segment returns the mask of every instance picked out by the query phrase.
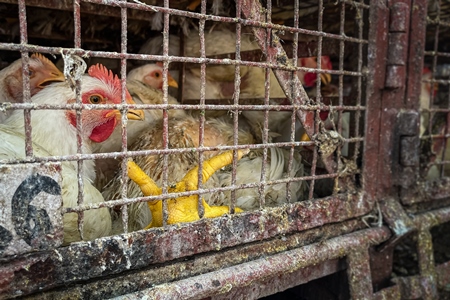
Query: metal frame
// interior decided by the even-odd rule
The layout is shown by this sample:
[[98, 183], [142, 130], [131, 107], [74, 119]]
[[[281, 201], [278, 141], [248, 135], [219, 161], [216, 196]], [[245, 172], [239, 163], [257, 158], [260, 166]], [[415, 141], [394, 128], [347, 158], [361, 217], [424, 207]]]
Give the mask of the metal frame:
[[[126, 85], [127, 60], [163, 61], [165, 80], [163, 105], [116, 105], [102, 108], [117, 108], [124, 112], [129, 108], [162, 109], [165, 137], [169, 131], [167, 109], [227, 110], [233, 112], [236, 130], [238, 112], [244, 110], [261, 110], [266, 114], [265, 130], [267, 134], [269, 111], [285, 110], [294, 112], [311, 138], [319, 133], [319, 111], [337, 110], [340, 121], [343, 111], [350, 111], [355, 120], [354, 131], [345, 141], [353, 144], [351, 160], [356, 161], [360, 156], [363, 163], [361, 174], [356, 171], [346, 178], [341, 175], [342, 161], [333, 157], [322, 157], [327, 174], [322, 174], [316, 169], [321, 157], [317, 147], [312, 154], [311, 174], [294, 180], [311, 181], [308, 200], [260, 210], [184, 224], [128, 233], [127, 225], [124, 220], [124, 234], [10, 258], [0, 258], [0, 298], [31, 295], [37, 298], [69, 298], [74, 297], [139, 299], [145, 297], [164, 299], [227, 299], [240, 296], [250, 299], [266, 296], [312, 280], [346, 269], [350, 296], [354, 299], [435, 299], [438, 295], [438, 288], [449, 284], [450, 262], [435, 266], [430, 229], [450, 220], [448, 205], [448, 178], [417, 184], [420, 152], [414, 147], [418, 142], [416, 126], [419, 115], [418, 98], [423, 62], [421, 57], [437, 52], [424, 52], [427, 2], [423, 0], [373, 1], [369, 4], [344, 0], [339, 2], [339, 35], [324, 31], [324, 2], [319, 0], [317, 30], [299, 28], [299, 13], [294, 12], [294, 27], [271, 23], [272, 7], [270, 0], [264, 10], [258, 0], [236, 1], [237, 18], [206, 15], [207, 1], [201, 1], [199, 14], [171, 7], [168, 0], [161, 2], [159, 7], [137, 1], [105, 0], [42, 1], [36, 0], [2, 0], [3, 3], [18, 4], [20, 24], [20, 43], [0, 43], [0, 50], [20, 51], [24, 64], [23, 71], [24, 103], [11, 105], [9, 109], [24, 109], [26, 125], [30, 126], [30, 112], [35, 109], [93, 109], [91, 105], [76, 104], [56, 106], [40, 106], [30, 103], [28, 68], [28, 52], [33, 51], [52, 54], [71, 54], [120, 59], [122, 86]], [[274, 73], [292, 103], [277, 105], [269, 103], [267, 83], [264, 103], [239, 105], [239, 93], [227, 103], [205, 99], [204, 87], [197, 105], [187, 101], [179, 105], [168, 104], [167, 73], [170, 66], [200, 64], [202, 83], [206, 81], [206, 64], [235, 64], [236, 75], [235, 88], [239, 90], [239, 66], [275, 67]], [[236, 23], [237, 52], [226, 56], [206, 57], [203, 34], [200, 35], [201, 53], [197, 58], [168, 56], [169, 16], [186, 17], [198, 20], [200, 32], [204, 34], [206, 21]], [[339, 79], [338, 105], [327, 105], [319, 91], [313, 103], [297, 79], [291, 80], [292, 67], [278, 63], [282, 58], [307, 56], [312, 51], [317, 58], [329, 53], [338, 57], [338, 70], [301, 69], [307, 71], [329, 73]], [[45, 47], [28, 44], [26, 11], [28, 5], [74, 12], [74, 48]], [[121, 18], [121, 52], [82, 50], [81, 15], [99, 6], [103, 7], [96, 14]], [[163, 14], [163, 55], [127, 54], [127, 23], [129, 19], [144, 20], [154, 12]], [[128, 151], [126, 145], [126, 118], [122, 132], [122, 152], [95, 154], [81, 154], [81, 144], [77, 155], [37, 158], [32, 156], [31, 130], [26, 130], [27, 156], [24, 160], [1, 161], [8, 164], [75, 160], [81, 168], [84, 160], [104, 158], [122, 158], [122, 178], [127, 179], [126, 158], [135, 156], [187, 152], [191, 149], [168, 149], [167, 138], [164, 150]], [[396, 278], [387, 285], [393, 249], [405, 236], [417, 233], [420, 275]], [[157, 199], [167, 199], [182, 195], [202, 194], [213, 191], [200, 186], [198, 191], [158, 196], [127, 199], [126, 184], [122, 191], [123, 199], [108, 201], [95, 205], [83, 203], [82, 176], [79, 172], [79, 207], [63, 208], [63, 213], [75, 212], [80, 215], [80, 229], [85, 209], [122, 206], [122, 214], [127, 215], [126, 204]], [[263, 144], [237, 145], [237, 134], [233, 146], [203, 147], [205, 116], [200, 121], [199, 167], [203, 164], [202, 152], [212, 150], [245, 149], [262, 149], [267, 161], [267, 149], [275, 147], [291, 147], [309, 145], [320, 146], [320, 141], [302, 142], [268, 143], [268, 135], [263, 135]], [[334, 178], [335, 186], [343, 188], [355, 180], [356, 173], [362, 178], [362, 187], [314, 200], [313, 192], [315, 183], [324, 178]], [[240, 53], [240, 37], [242, 26], [250, 26], [265, 57], [265, 61], [253, 61], [254, 53]], [[360, 13], [355, 37], [345, 36], [346, 7], [351, 7]], [[387, 225], [367, 229], [362, 219], [379, 208]], [[293, 182], [292, 178], [237, 187], [234, 173], [233, 186], [213, 190], [231, 190]], [[278, 31], [288, 31], [294, 35], [292, 52], [283, 48], [277, 35]], [[355, 54], [354, 71], [344, 70], [345, 55], [349, 49]], [[351, 77], [357, 93], [351, 97], [344, 96], [344, 80]], [[299, 42], [299, 33], [317, 36], [317, 42]], [[375, 266], [384, 260], [389, 262], [384, 269], [378, 270]], [[338, 122], [337, 131], [342, 132], [342, 122]], [[361, 130], [363, 111], [365, 129]]]

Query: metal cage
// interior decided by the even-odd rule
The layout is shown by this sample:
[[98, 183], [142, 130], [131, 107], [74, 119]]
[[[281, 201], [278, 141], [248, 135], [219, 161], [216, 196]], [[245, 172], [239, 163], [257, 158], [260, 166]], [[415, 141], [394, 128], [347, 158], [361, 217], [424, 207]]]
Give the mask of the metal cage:
[[[237, 1], [101, 0], [0, 0], [0, 62], [3, 69], [18, 60], [20, 98], [15, 102], [2, 98], [0, 112], [10, 116], [0, 128], [4, 145], [0, 147], [0, 297], [168, 299], [257, 299], [288, 290], [290, 297], [332, 299], [433, 299], [446, 296], [449, 281], [445, 239], [449, 217], [447, 133], [450, 106], [446, 15], [450, 8], [444, 1], [327, 1], [241, 0]], [[99, 105], [84, 102], [83, 75], [86, 66], [100, 62], [118, 76], [117, 102]], [[42, 92], [34, 89], [33, 53], [42, 53], [64, 73], [66, 90], [74, 97], [60, 103], [41, 103], [38, 98], [57, 84], [39, 86]], [[73, 139], [54, 143], [72, 145], [73, 152], [58, 151], [36, 141], [40, 126], [34, 126], [39, 111], [72, 114]], [[115, 138], [115, 148], [86, 148], [84, 134], [85, 112], [120, 111]], [[144, 92], [134, 90], [129, 71], [151, 63], [160, 67], [161, 85], [153, 88], [158, 97], [143, 102]], [[158, 188], [144, 196], [130, 178], [130, 159], [151, 175]], [[105, 216], [111, 219], [106, 233], [89, 238], [90, 225]], [[137, 132], [128, 112], [141, 109], [151, 120]], [[11, 156], [5, 148], [10, 136], [20, 136], [24, 146]], [[229, 153], [227, 163], [210, 171], [211, 159], [220, 153]], [[174, 217], [176, 209], [186, 208], [190, 202], [191, 223]], [[10, 91], [12, 77], [0, 70], [0, 86]], [[209, 217], [209, 206], [227, 206], [218, 216]], [[64, 129], [55, 126], [46, 133], [50, 137]], [[90, 188], [96, 191], [98, 202], [90, 202]], [[73, 166], [73, 180], [68, 181], [67, 166]], [[87, 179], [94, 168], [98, 174], [95, 180]], [[326, 287], [313, 290], [316, 280]], [[129, 102], [127, 88], [133, 98], [142, 102]], [[21, 120], [19, 133], [13, 118]], [[171, 80], [177, 80], [177, 89], [171, 87]], [[68, 190], [74, 190], [69, 206]], [[69, 223], [74, 226], [68, 239]]]

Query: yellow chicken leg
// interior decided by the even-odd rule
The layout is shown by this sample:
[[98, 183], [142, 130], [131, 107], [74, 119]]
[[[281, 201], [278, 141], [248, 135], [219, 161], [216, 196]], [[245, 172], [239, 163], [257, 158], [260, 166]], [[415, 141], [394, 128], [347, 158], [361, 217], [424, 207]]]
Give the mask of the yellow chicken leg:
[[[167, 200], [168, 208], [168, 224], [174, 224], [182, 222], [191, 222], [200, 219], [198, 211], [198, 195], [192, 195], [190, 196], [184, 196]], [[146, 175], [133, 161], [128, 161], [128, 176], [138, 185], [145, 196], [157, 195], [161, 195], [162, 191], [151, 178]], [[207, 181], [214, 172], [231, 163], [233, 159], [233, 151], [228, 151], [219, 155], [213, 157], [205, 161], [203, 165], [202, 176], [203, 183]], [[174, 188], [169, 188], [169, 193], [173, 193], [198, 190], [198, 165], [187, 173], [180, 182], [176, 184]], [[159, 227], [163, 225], [162, 200], [148, 201], [148, 206], [152, 213], [152, 222], [145, 228]], [[203, 217], [212, 218], [220, 216], [229, 212], [229, 206], [210, 206], [202, 199], [205, 212]], [[238, 150], [238, 160], [250, 151], [247, 150]], [[242, 212], [242, 209], [236, 207], [235, 212]]]

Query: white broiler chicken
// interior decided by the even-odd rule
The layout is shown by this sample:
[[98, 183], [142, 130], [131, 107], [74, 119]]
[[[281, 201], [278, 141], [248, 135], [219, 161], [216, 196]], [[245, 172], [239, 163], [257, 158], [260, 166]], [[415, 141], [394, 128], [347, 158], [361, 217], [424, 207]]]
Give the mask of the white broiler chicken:
[[[187, 114], [184, 118], [169, 120], [168, 137], [169, 149], [182, 148], [189, 148], [193, 149], [199, 147], [199, 120]], [[204, 146], [211, 147], [233, 144], [233, 127], [226, 121], [224, 121], [220, 119], [206, 120], [204, 127]], [[168, 184], [179, 182], [184, 176], [193, 166], [198, 165], [198, 152], [194, 151], [190, 151], [182, 153], [176, 153], [168, 155]], [[137, 140], [130, 148], [131, 151], [146, 150], [163, 149], [163, 129], [162, 122], [155, 122], [147, 131], [143, 132]], [[146, 156], [139, 156], [134, 158], [135, 163], [160, 186], [162, 186], [163, 170], [163, 155], [150, 155]], [[128, 212], [129, 220], [129, 230], [133, 231], [141, 229], [147, 226], [151, 220], [151, 214], [146, 203], [137, 203], [131, 205]], [[103, 192], [104, 199], [117, 199], [121, 197], [121, 177], [118, 173], [105, 188]], [[139, 187], [132, 181], [128, 179], [128, 197], [138, 197], [142, 195]], [[239, 144], [251, 144], [253, 140], [252, 136], [248, 133], [239, 131], [238, 135], [239, 139]], [[204, 188], [211, 188], [221, 186], [217, 179], [217, 175], [213, 174], [208, 181], [204, 184]], [[122, 229], [121, 218], [117, 218], [117, 222], [113, 223], [113, 233], [119, 233]], [[203, 154], [204, 159], [208, 159], [219, 153], [216, 151], [208, 151]], [[207, 202], [217, 195], [202, 195]]]
[[[77, 154], [76, 112], [72, 110], [32, 110], [31, 115], [33, 153], [35, 157], [70, 155]], [[89, 75], [83, 75], [81, 86], [81, 98], [83, 104], [121, 104], [121, 84], [118, 78], [100, 64], [89, 68]], [[108, 110], [83, 110], [81, 115], [82, 125], [81, 129], [82, 147], [82, 153], [87, 154], [91, 153], [91, 142], [101, 142], [107, 139], [113, 131], [121, 115], [118, 110], [106, 109]], [[25, 157], [25, 133], [23, 111], [15, 111], [0, 127], [0, 159], [19, 159]], [[84, 211], [83, 240], [89, 240], [110, 234], [111, 227], [111, 218], [108, 207]], [[38, 104], [70, 104], [76, 101], [75, 91], [71, 89], [67, 83], [53, 83], [32, 97], [31, 102]], [[64, 207], [73, 207], [77, 205], [78, 194], [77, 181], [77, 163], [73, 161], [62, 161], [62, 195]], [[84, 204], [104, 202], [101, 194], [92, 184], [95, 178], [95, 171], [94, 162], [90, 160], [83, 160]], [[81, 239], [78, 229], [78, 217], [76, 213], [64, 214], [64, 245]], [[128, 110], [128, 119], [143, 119], [143, 112], [135, 110]], [[133, 104], [131, 97], [127, 92], [126, 102]]]
[[[189, 148], [194, 149], [199, 147], [199, 120], [189, 115], [182, 119], [169, 120], [168, 137], [169, 148]], [[287, 176], [291, 177], [303, 175], [303, 168], [299, 154], [295, 154], [291, 171], [287, 175], [287, 168], [289, 152], [282, 149], [271, 149], [266, 168], [266, 180], [271, 181], [283, 179]], [[204, 127], [204, 146], [211, 147], [233, 144], [233, 128], [228, 121], [220, 118], [206, 120]], [[176, 153], [168, 155], [168, 185], [171, 186], [175, 183], [180, 181], [193, 166], [198, 165], [198, 154], [195, 150], [183, 153]], [[259, 183], [261, 175], [262, 151], [253, 151], [251, 157], [242, 159], [237, 162], [237, 185]], [[162, 186], [163, 174], [163, 154], [134, 157], [135, 163], [160, 186]], [[134, 151], [142, 150], [163, 149], [163, 131], [161, 123], [157, 123], [140, 137], [130, 149]], [[138, 230], [146, 227], [152, 220], [151, 213], [146, 203], [137, 203], [131, 205], [128, 212], [129, 221], [128, 225], [130, 230]], [[267, 185], [262, 196], [266, 199], [267, 205], [272, 206], [286, 202], [286, 184]], [[246, 209], [255, 209], [259, 203], [259, 194], [257, 188], [237, 191], [237, 206]], [[229, 186], [231, 182], [231, 175], [229, 167], [214, 173], [204, 184], [205, 189]], [[103, 192], [105, 199], [116, 199], [121, 197], [121, 177], [119, 173], [106, 187]], [[202, 195], [206, 202], [211, 205], [230, 205], [230, 193], [225, 191]], [[302, 188], [302, 182], [293, 182], [290, 186], [293, 201], [299, 200]], [[141, 196], [141, 189], [128, 179], [128, 198]], [[238, 133], [239, 144], [250, 144], [254, 141], [252, 135], [241, 130]], [[117, 217], [113, 225], [113, 232], [118, 233], [122, 231], [121, 218]], [[217, 155], [217, 151], [208, 151], [203, 154], [205, 160]]]
[[[161, 90], [163, 89], [163, 67], [161, 62], [155, 62], [157, 63], [152, 63], [141, 66], [134, 69], [129, 72], [126, 79], [133, 80], [137, 80], [142, 82], [153, 88]], [[172, 77], [169, 72], [167, 75], [167, 82], [169, 87], [178, 88], [178, 84], [176, 80]]]
[[[205, 99], [231, 99], [234, 93], [235, 65], [206, 65]], [[263, 99], [265, 95], [265, 70], [261, 68], [245, 66], [240, 66], [241, 85], [240, 83], [240, 99], [253, 98]], [[235, 32], [225, 28], [220, 28], [205, 33], [205, 55], [209, 56], [232, 53], [236, 53], [236, 36]], [[192, 65], [186, 70], [183, 92], [184, 99], [199, 99], [201, 83], [200, 68]], [[264, 111], [243, 111], [242, 116], [246, 119], [258, 142], [262, 141], [262, 132], [264, 121]], [[185, 38], [184, 55], [188, 57], [200, 57], [200, 40], [197, 32], [192, 32]], [[161, 34], [147, 41], [140, 49], [140, 53], [156, 55], [161, 55], [163, 42]], [[275, 130], [279, 123], [290, 118], [291, 113], [271, 111], [269, 115], [269, 133], [274, 136], [280, 133]], [[248, 51], [260, 49], [252, 34], [242, 32], [241, 38], [240, 51]], [[270, 71], [270, 98], [282, 98], [286, 97], [273, 72]], [[297, 75], [305, 87], [314, 87], [318, 74], [310, 72], [298, 71]], [[175, 36], [169, 36], [169, 56], [180, 56], [180, 39]], [[298, 58], [298, 67], [318, 68], [316, 57], [307, 58]], [[328, 56], [322, 56], [321, 61], [321, 69], [328, 70], [333, 69]], [[330, 82], [332, 77], [328, 74], [322, 73], [318, 76], [326, 85]], [[217, 116], [221, 113], [207, 111], [207, 116]]]
[[[127, 77], [127, 88], [136, 104], [163, 104], [163, 96], [162, 89], [163, 85], [162, 66], [157, 63], [155, 64], [147, 64], [130, 71]], [[131, 121], [127, 123], [127, 139], [129, 146], [133, 143], [142, 130], [144, 130], [154, 121], [162, 118], [162, 110], [145, 110], [145, 121]], [[108, 140], [94, 145], [92, 150], [96, 153], [111, 152], [120, 151], [122, 142], [121, 135], [121, 128], [117, 127]], [[169, 116], [183, 116], [184, 112], [179, 110], [169, 110]], [[169, 86], [178, 87], [177, 82], [168, 73], [168, 82]], [[168, 104], [180, 104], [173, 97], [168, 96]]]
[[[208, 64], [206, 70], [206, 74], [205, 99], [218, 99], [231, 98], [234, 92], [235, 69], [235, 65], [212, 65]], [[205, 33], [205, 52], [206, 56], [210, 56], [233, 53], [236, 53], [236, 36], [235, 32], [225, 28], [222, 28]], [[240, 86], [240, 98], [259, 98], [264, 97], [265, 88], [264, 83], [265, 70], [261, 68], [245, 66], [240, 66], [241, 85]], [[200, 95], [200, 67], [191, 66], [186, 69], [184, 99], [198, 99]], [[191, 32], [185, 39], [184, 56], [189, 57], [200, 57], [200, 40], [197, 32]], [[141, 48], [139, 53], [155, 55], [162, 55], [163, 43], [162, 35], [158, 35], [146, 41]], [[241, 52], [261, 49], [254, 40], [253, 35], [248, 33], [242, 32], [240, 48]], [[282, 98], [286, 97], [272, 71], [270, 74], [270, 95], [274, 98]], [[317, 78], [317, 74], [302, 71], [298, 71], [297, 74], [301, 82], [308, 87], [312, 87]], [[169, 41], [169, 56], [181, 56], [180, 49], [180, 39], [176, 36], [170, 36]], [[298, 58], [298, 67], [317, 68], [317, 62], [315, 57]], [[321, 68], [326, 70], [331, 68], [331, 64], [328, 56], [322, 56]], [[321, 79], [326, 82], [330, 81], [330, 74], [320, 74]]]
[[[162, 91], [163, 85], [163, 69], [161, 63], [151, 63], [134, 69], [127, 74], [127, 88], [136, 104], [163, 104], [163, 95]], [[127, 122], [127, 145], [132, 145], [142, 131], [147, 129], [151, 123], [162, 118], [162, 109], [145, 110], [145, 120], [141, 121], [131, 120]], [[96, 160], [97, 175], [96, 186], [101, 188], [110, 180], [117, 170], [119, 161], [112, 158], [106, 158]], [[121, 126], [117, 126], [109, 139], [103, 142], [99, 143], [93, 145], [93, 153], [108, 153], [121, 151], [122, 141], [122, 130]], [[184, 111], [180, 110], [169, 110], [169, 118], [177, 116], [184, 116]], [[177, 82], [168, 73], [168, 85], [177, 88]], [[168, 104], [179, 104], [174, 98], [168, 95]]]
[[[127, 88], [135, 103], [138, 104], [163, 104], [163, 92], [140, 81], [134, 80], [127, 80]], [[150, 109], [144, 111], [145, 117], [145, 121], [138, 121], [130, 120], [127, 124], [127, 139], [128, 145], [132, 145], [139, 136], [140, 136], [141, 132], [147, 130], [151, 124], [158, 120], [161, 120], [163, 116], [162, 110], [158, 109]], [[121, 134], [121, 128], [117, 127], [109, 139], [103, 142], [93, 145], [93, 149], [95, 153], [111, 152], [120, 151], [122, 143]], [[185, 117], [185, 111], [181, 110], [168, 110], [169, 118], [180, 117]], [[169, 95], [168, 98], [168, 104], [179, 104], [178, 101]]]
[[[163, 93], [162, 91], [136, 80], [127, 80], [127, 88], [135, 103], [140, 104], [163, 104]], [[140, 137], [142, 133], [146, 131], [157, 121], [162, 120], [164, 112], [160, 109], [147, 109], [143, 111], [146, 118], [142, 121], [132, 120], [127, 121], [127, 147], [131, 145]], [[107, 183], [108, 183], [118, 170], [120, 161], [114, 158], [96, 159], [97, 177], [95, 184], [98, 188], [102, 188]], [[108, 153], [121, 151], [122, 143], [122, 130], [120, 126], [117, 126], [110, 138], [103, 142], [93, 144], [93, 153]], [[178, 110], [170, 109], [168, 113], [169, 120], [176, 118], [182, 118], [186, 116], [185, 110]], [[179, 104], [177, 100], [168, 95], [168, 104]]]
[[[53, 82], [65, 81], [64, 76], [55, 66], [52, 62], [41, 54], [37, 53], [38, 54], [32, 54], [29, 59], [30, 95], [33, 96], [47, 85]], [[23, 90], [22, 67], [22, 60], [18, 59], [8, 66], [0, 71], [0, 102], [20, 103], [23, 102]], [[6, 111], [4, 112], [0, 112], [0, 123], [3, 123], [8, 116], [11, 115], [12, 111]]]
[[[303, 176], [304, 172], [303, 166], [299, 152], [294, 153], [292, 165], [290, 172], [288, 172], [288, 166], [290, 154], [288, 150], [277, 148], [270, 148], [267, 159], [265, 180], [266, 182], [288, 178], [293, 178]], [[260, 182], [262, 169], [263, 159], [262, 151], [252, 151], [250, 154], [242, 158], [237, 164], [236, 179], [237, 184], [252, 184]], [[266, 185], [264, 189], [264, 197], [265, 206], [271, 207], [281, 205], [287, 202], [287, 193], [286, 182], [272, 185]], [[251, 210], [259, 208], [259, 196], [258, 187], [253, 188], [243, 189], [236, 190], [236, 206], [244, 210]], [[289, 184], [289, 189], [291, 196], [291, 202], [296, 202], [302, 200], [304, 191], [306, 184], [302, 181], [294, 181]], [[222, 186], [230, 186], [232, 177], [232, 167], [229, 166], [217, 172], [218, 179]], [[213, 198], [209, 204], [219, 206], [229, 202], [231, 196], [231, 192], [227, 191], [220, 197]]]

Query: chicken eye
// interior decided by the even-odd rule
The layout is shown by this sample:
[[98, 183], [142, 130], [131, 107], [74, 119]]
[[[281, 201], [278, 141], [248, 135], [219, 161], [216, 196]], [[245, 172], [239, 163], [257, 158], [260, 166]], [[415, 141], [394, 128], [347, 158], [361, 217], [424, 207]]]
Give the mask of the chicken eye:
[[34, 75], [34, 71], [33, 70], [29, 70], [29, 77], [32, 77]]
[[158, 72], [156, 72], [155, 75], [156, 78], [159, 78], [161, 74]]
[[101, 96], [97, 95], [93, 95], [91, 96], [90, 96], [89, 100], [91, 104], [98, 104], [102, 102], [102, 100]]

